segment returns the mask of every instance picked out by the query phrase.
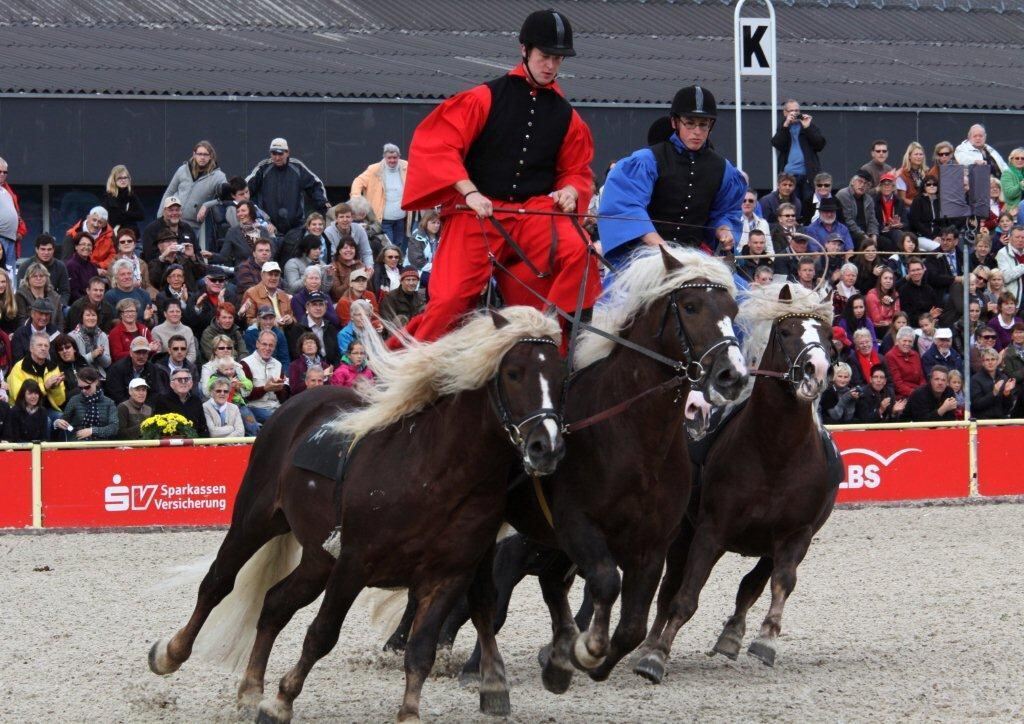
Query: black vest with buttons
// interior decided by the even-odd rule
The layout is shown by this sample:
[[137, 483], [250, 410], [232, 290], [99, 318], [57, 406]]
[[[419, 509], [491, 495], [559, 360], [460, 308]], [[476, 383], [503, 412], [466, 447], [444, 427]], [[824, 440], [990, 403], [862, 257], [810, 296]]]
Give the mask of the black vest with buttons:
[[650, 147], [657, 163], [658, 175], [647, 210], [651, 220], [678, 222], [688, 226], [679, 226], [654, 222], [656, 230], [665, 240], [698, 247], [705, 240], [704, 227], [708, 222], [709, 214], [724, 177], [726, 159], [706, 147], [697, 153], [688, 152], [678, 153], [670, 139]]
[[465, 164], [471, 179], [482, 193], [495, 200], [519, 201], [552, 192], [555, 180], [557, 157], [569, 127], [572, 111], [568, 102], [554, 91], [533, 89], [522, 77], [507, 75], [487, 83], [492, 99], [487, 121], [466, 156]]

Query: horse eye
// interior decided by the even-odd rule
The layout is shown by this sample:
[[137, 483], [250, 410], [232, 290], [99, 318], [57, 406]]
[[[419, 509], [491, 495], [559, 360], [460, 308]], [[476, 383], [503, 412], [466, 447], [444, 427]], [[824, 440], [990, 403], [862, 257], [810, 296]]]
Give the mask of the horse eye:
[[683, 309], [688, 314], [696, 314], [697, 310], [695, 305], [691, 303], [685, 303]]
[[783, 337], [787, 337], [791, 335], [791, 333], [788, 329], [782, 328], [781, 330], [780, 328], [780, 333]]
[[518, 381], [520, 377], [519, 371], [515, 369], [510, 369], [507, 373], [508, 379], [512, 381]]

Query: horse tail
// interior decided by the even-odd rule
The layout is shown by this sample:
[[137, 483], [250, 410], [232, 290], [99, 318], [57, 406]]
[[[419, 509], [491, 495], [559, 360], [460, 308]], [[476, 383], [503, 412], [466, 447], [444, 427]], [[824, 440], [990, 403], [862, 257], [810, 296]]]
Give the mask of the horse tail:
[[261, 547], [246, 563], [238, 573], [231, 593], [214, 608], [201, 630], [194, 644], [194, 655], [214, 665], [234, 671], [240, 671], [246, 663], [255, 641], [257, 625], [267, 591], [297, 567], [301, 558], [302, 548], [294, 534], [289, 532], [272, 539]]
[[370, 623], [387, 638], [397, 629], [403, 615], [408, 601], [408, 588], [396, 588], [394, 589], [367, 589], [362, 595], [362, 599], [369, 610]]

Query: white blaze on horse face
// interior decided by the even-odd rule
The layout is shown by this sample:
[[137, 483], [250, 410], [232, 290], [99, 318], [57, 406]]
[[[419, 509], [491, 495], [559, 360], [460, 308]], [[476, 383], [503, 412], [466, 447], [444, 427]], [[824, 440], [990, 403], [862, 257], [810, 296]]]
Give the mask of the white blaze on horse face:
[[[738, 347], [732, 345], [728, 347], [727, 353], [730, 361], [739, 375], [744, 376], [748, 375], [748, 370], [743, 358], [742, 354]], [[723, 337], [736, 337], [731, 319], [727, 315], [716, 324], [722, 333]]]
[[[549, 383], [544, 374], [539, 374], [542, 401], [541, 404], [543, 408], [548, 410], [553, 409], [553, 405], [550, 393]], [[551, 451], [557, 447], [557, 438], [558, 428], [555, 422], [549, 418], [544, 418], [543, 425], [549, 436]], [[539, 357], [543, 362], [543, 353]]]
[[[819, 388], [812, 394], [816, 394], [825, 383], [830, 363], [823, 349], [815, 347], [808, 355], [808, 359], [814, 366], [814, 380]], [[811, 319], [806, 319], [801, 322], [804, 330], [801, 336], [801, 341], [806, 345], [813, 344], [820, 341], [819, 329], [821, 322]]]

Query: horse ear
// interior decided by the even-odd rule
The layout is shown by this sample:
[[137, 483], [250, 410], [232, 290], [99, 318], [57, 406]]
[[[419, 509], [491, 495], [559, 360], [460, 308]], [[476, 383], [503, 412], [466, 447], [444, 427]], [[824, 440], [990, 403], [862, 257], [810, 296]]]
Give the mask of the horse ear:
[[792, 294], [788, 283], [782, 286], [779, 293], [778, 299], [781, 301], [792, 301]]
[[492, 320], [496, 329], [500, 329], [509, 325], [510, 321], [494, 309], [490, 309], [489, 312]]
[[671, 272], [683, 269], [683, 264], [668, 251], [666, 245], [659, 245], [662, 258], [666, 271]]

